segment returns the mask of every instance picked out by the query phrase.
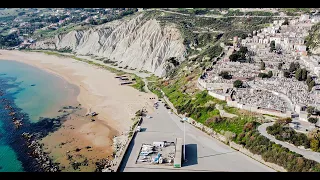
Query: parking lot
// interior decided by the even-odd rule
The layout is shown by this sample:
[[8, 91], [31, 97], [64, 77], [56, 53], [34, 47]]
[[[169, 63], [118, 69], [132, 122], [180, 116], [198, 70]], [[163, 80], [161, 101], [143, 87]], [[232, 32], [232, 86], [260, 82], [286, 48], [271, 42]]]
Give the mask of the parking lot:
[[173, 166], [173, 162], [175, 155], [175, 143], [173, 142], [167, 142], [165, 146], [163, 147], [158, 147], [151, 144], [142, 144], [136, 163], [136, 164], [147, 165], [167, 166]]
[[274, 170], [233, 149], [221, 142], [213, 138], [189, 124], [185, 123], [186, 135], [186, 157], [187, 161], [183, 163], [181, 168], [175, 168], [172, 166], [156, 166], [148, 164], [142, 164], [136, 163], [141, 149], [142, 144], [151, 144], [155, 141], [162, 141], [175, 142], [176, 137], [183, 138], [184, 123], [180, 122], [180, 118], [174, 114], [170, 114], [161, 102], [158, 109], [152, 114], [148, 114], [152, 118], [144, 118], [141, 125], [142, 131], [137, 133], [131, 143], [121, 165], [120, 170], [125, 172], [144, 171], [144, 172], [151, 171], [228, 171], [233, 171], [237, 172], [248, 171], [254, 171], [259, 172], [266, 171], [270, 172]]

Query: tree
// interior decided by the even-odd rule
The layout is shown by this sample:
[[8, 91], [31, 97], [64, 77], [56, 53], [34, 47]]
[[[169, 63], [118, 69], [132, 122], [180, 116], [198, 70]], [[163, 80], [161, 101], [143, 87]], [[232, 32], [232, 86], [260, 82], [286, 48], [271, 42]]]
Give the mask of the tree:
[[248, 51], [247, 47], [243, 46], [241, 47], [240, 47], [239, 51], [237, 53], [239, 57], [240, 58], [237, 58], [241, 60], [246, 59], [246, 54]]
[[289, 25], [289, 23], [288, 18], [285, 18], [285, 21], [281, 24], [284, 25]]
[[264, 73], [260, 73], [259, 72], [258, 77], [263, 78], [268, 78], [269, 77], [268, 74]]
[[263, 70], [265, 70], [265, 64], [262, 60], [260, 64], [260, 69]]
[[297, 62], [293, 64], [295, 65], [295, 69], [296, 70], [300, 68], [300, 64]]
[[311, 106], [309, 106], [307, 107], [307, 111], [309, 114], [313, 114], [315, 111], [315, 107]]
[[271, 71], [269, 71], [268, 74], [268, 78], [271, 78], [273, 76], [273, 72]]
[[283, 63], [279, 63], [278, 66], [278, 70], [281, 70], [283, 65]]
[[281, 124], [288, 124], [292, 122], [292, 120], [289, 116], [288, 118], [282, 118], [277, 120], [276, 123]]
[[284, 77], [289, 78], [290, 78], [290, 72], [286, 70], [284, 70], [283, 73]]
[[310, 147], [313, 151], [317, 152], [319, 148], [319, 140], [315, 139], [311, 139], [310, 143]]
[[291, 62], [289, 67], [289, 71], [292, 72], [293, 72], [300, 68], [300, 64], [298, 63]]
[[307, 76], [306, 82], [308, 86], [312, 80], [312, 77], [311, 76]]
[[313, 79], [308, 85], [308, 91], [311, 91], [312, 89], [315, 85], [315, 81]]
[[229, 56], [230, 61], [235, 62], [239, 59], [239, 55], [236, 53], [234, 53]]
[[233, 86], [237, 88], [238, 88], [242, 87], [243, 83], [241, 80], [237, 80], [233, 82]]
[[289, 70], [290, 72], [294, 72], [295, 70], [295, 66], [294, 62], [291, 62], [289, 66]]
[[246, 54], [248, 51], [247, 47], [243, 46], [241, 46], [239, 50], [239, 53], [244, 54]]
[[303, 77], [301, 77], [303, 81], [306, 81], [307, 77], [307, 70], [304, 68], [303, 68], [301, 73], [303, 74], [301, 76]]
[[221, 75], [223, 79], [231, 79], [231, 74], [230, 76], [229, 72], [225, 71], [222, 71], [219, 75], [220, 77]]
[[300, 69], [296, 70], [295, 74], [295, 78], [299, 81], [302, 81], [302, 69], [298, 68]]
[[307, 119], [309, 120], [308, 121], [311, 123], [316, 124], [318, 120], [317, 118], [311, 117]]
[[275, 45], [275, 41], [271, 41], [270, 44], [270, 52], [274, 52], [272, 51], [276, 50]]
[[248, 35], [244, 33], [243, 35], [242, 33], [241, 37], [240, 35], [241, 39], [244, 39], [248, 37]]

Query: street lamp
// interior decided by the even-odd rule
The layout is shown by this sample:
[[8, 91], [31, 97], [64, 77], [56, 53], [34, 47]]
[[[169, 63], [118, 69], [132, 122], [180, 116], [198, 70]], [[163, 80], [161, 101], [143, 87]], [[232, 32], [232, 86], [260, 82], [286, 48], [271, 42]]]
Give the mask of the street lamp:
[[183, 118], [184, 126], [184, 146], [183, 150], [184, 152], [183, 153], [184, 157], [184, 161], [186, 161], [185, 154], [185, 148], [186, 150], [185, 146], [186, 148], [185, 143], [186, 145], [185, 141], [186, 137], [185, 139], [185, 124], [187, 120], [187, 118], [185, 117]]

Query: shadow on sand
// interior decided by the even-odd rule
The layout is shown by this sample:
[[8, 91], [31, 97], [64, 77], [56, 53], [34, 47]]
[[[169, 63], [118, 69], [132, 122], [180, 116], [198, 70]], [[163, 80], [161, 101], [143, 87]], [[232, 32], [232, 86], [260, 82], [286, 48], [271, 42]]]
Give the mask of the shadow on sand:
[[197, 144], [186, 144], [185, 150], [186, 154], [186, 159], [187, 161], [182, 164], [183, 167], [190, 166], [198, 164], [198, 159], [197, 148]]

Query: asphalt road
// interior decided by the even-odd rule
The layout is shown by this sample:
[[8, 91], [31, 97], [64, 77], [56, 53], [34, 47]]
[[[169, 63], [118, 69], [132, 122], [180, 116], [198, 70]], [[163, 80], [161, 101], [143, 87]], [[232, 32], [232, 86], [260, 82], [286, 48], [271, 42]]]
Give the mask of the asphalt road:
[[310, 150], [307, 150], [299, 148], [291, 144], [281, 141], [280, 141], [276, 139], [271, 135], [267, 133], [266, 128], [274, 124], [274, 122], [270, 122], [272, 123], [267, 123], [263, 124], [258, 127], [258, 130], [261, 134], [277, 144], [279, 144], [287, 148], [292, 151], [302, 155], [306, 158], [309, 159], [316, 161], [320, 163], [320, 153], [314, 152]]
[[149, 115], [153, 118], [144, 118], [144, 119], [141, 125], [143, 132], [138, 132], [131, 143], [120, 167], [120, 171], [128, 172], [137, 171], [143, 172], [154, 171], [228, 171], [241, 172], [245, 171], [250, 172], [252, 171], [259, 172], [265, 171], [270, 172], [274, 171], [274, 170], [233, 149], [219, 141], [213, 138], [189, 124], [185, 122], [186, 136], [186, 156], [187, 162], [183, 163], [181, 168], [173, 168], [172, 166], [154, 165], [143, 165], [135, 163], [137, 159], [142, 143], [151, 143], [154, 141], [175, 141], [175, 138], [179, 137], [183, 138], [184, 123], [180, 122], [180, 118], [174, 114], [169, 114], [161, 102], [159, 108], [152, 114]]

